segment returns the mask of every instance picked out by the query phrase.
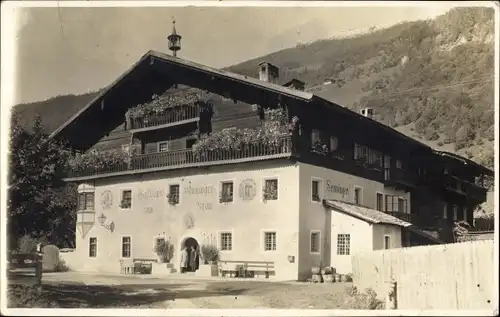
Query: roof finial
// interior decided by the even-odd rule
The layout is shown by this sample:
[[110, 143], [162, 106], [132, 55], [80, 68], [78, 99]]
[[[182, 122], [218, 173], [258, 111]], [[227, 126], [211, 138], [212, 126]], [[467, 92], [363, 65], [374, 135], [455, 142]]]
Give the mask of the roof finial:
[[177, 50], [178, 52], [181, 48], [180, 44], [181, 36], [177, 34], [175, 26], [176, 20], [175, 22], [175, 17], [172, 17], [172, 33], [167, 37], [168, 39], [168, 43], [169, 51], [170, 49], [173, 53], [173, 57], [177, 55]]

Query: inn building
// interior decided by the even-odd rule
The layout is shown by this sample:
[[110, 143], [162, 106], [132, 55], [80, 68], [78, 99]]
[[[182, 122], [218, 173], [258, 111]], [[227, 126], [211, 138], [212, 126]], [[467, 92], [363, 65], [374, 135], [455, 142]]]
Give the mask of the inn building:
[[[452, 223], [459, 220], [472, 221], [474, 207], [486, 200], [486, 189], [481, 186], [483, 179], [493, 175], [492, 171], [465, 158], [449, 153], [437, 151], [374, 120], [372, 108], [357, 113], [306, 91], [304, 83], [296, 78], [282, 80], [277, 66], [264, 62], [258, 66], [259, 79], [209, 67], [159, 52], [150, 51], [51, 135], [65, 141], [77, 155], [67, 174], [66, 181], [78, 184], [77, 232], [73, 268], [80, 271], [120, 272], [123, 261], [155, 259], [154, 247], [160, 240], [169, 241], [173, 247], [172, 267], [178, 272], [181, 249], [187, 245], [213, 245], [219, 250], [217, 274], [222, 274], [222, 264], [235, 263], [252, 266], [253, 277], [281, 280], [307, 279], [313, 266], [331, 266], [341, 273], [349, 273], [351, 269], [350, 255], [365, 251], [453, 241]], [[173, 52], [180, 50], [180, 36], [174, 31], [168, 40]]]

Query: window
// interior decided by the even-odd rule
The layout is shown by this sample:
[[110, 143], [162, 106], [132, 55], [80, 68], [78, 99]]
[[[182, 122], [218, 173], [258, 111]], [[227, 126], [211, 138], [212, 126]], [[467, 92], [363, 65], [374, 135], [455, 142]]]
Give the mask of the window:
[[376, 196], [377, 196], [376, 199], [376, 209], [379, 211], [383, 211], [383, 203], [384, 195], [381, 193], [377, 193]]
[[458, 220], [458, 206], [454, 205], [453, 208], [453, 220], [456, 221]]
[[338, 234], [337, 239], [337, 254], [340, 255], [350, 255], [350, 234]]
[[94, 193], [79, 193], [78, 200], [78, 210], [94, 210]]
[[310, 239], [310, 252], [313, 253], [320, 253], [321, 234], [320, 233], [319, 231], [314, 231], [316, 232], [311, 232]]
[[220, 250], [223, 251], [232, 251], [232, 233], [228, 232], [223, 232], [221, 233], [220, 234]]
[[132, 191], [130, 190], [126, 190], [122, 191], [122, 196], [120, 208], [125, 209], [129, 209], [131, 208], [132, 198]]
[[89, 239], [89, 257], [96, 257], [97, 255], [97, 239], [96, 237], [92, 237], [90, 238]]
[[398, 201], [399, 197], [392, 195], [386, 195], [385, 198], [386, 203], [385, 206], [385, 211], [388, 212], [396, 212], [398, 211], [397, 206], [398, 208]]
[[130, 258], [131, 256], [131, 237], [122, 237], [122, 258]]
[[275, 251], [276, 249], [276, 232], [265, 232], [264, 235], [264, 250], [267, 251]]
[[469, 220], [467, 218], [467, 207], [463, 207], [463, 220], [465, 221]]
[[311, 134], [311, 144], [314, 145], [319, 142], [320, 142], [320, 131], [315, 129], [312, 129]]
[[320, 198], [319, 194], [320, 190], [320, 181], [318, 180], [312, 180], [312, 201], [320, 202]]
[[400, 160], [396, 160], [396, 168], [398, 169], [402, 169], [402, 162]]
[[362, 203], [362, 189], [358, 187], [355, 187], [354, 192], [354, 203], [358, 205], [361, 205]]
[[159, 142], [158, 145], [158, 152], [165, 152], [169, 150], [169, 142]]
[[368, 154], [369, 150], [368, 147], [355, 143], [354, 146], [354, 159], [357, 160], [367, 160], [368, 158]]
[[233, 200], [233, 182], [223, 182], [221, 188], [222, 186], [220, 201], [222, 203], [232, 202]]
[[338, 146], [338, 138], [333, 136], [331, 136], [330, 139], [330, 152], [333, 152], [337, 150]]
[[276, 179], [268, 179], [270, 180], [265, 180], [264, 195], [264, 199], [267, 200], [277, 200], [278, 198], [278, 180]]
[[444, 203], [443, 210], [443, 219], [447, 219], [448, 217], [448, 204], [446, 203]]
[[398, 212], [405, 213], [406, 213], [406, 203], [405, 199], [402, 198], [398, 198]]
[[390, 247], [390, 236], [386, 235], [384, 237], [384, 249], [390, 249], [391, 245]]
[[179, 204], [180, 198], [180, 185], [175, 184], [177, 185], [170, 185], [169, 188], [169, 194], [168, 199], [170, 204], [174, 205]]
[[383, 154], [380, 152], [372, 149], [368, 149], [368, 163], [378, 167], [382, 168], [383, 164]]

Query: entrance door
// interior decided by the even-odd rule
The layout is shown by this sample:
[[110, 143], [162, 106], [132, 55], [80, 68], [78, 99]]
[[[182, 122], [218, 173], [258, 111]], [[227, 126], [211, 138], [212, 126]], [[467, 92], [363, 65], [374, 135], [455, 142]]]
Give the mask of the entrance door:
[[181, 248], [182, 250], [186, 249], [188, 253], [187, 261], [188, 271], [190, 272], [194, 272], [199, 269], [200, 255], [200, 248], [199, 244], [196, 239], [195, 239], [191, 237], [187, 237], [182, 244]]

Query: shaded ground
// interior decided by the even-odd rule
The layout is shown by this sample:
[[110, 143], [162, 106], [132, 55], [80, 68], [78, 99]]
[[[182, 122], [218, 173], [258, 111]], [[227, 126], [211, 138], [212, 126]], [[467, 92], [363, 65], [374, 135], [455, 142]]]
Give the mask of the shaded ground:
[[100, 308], [219, 308], [223, 309], [234, 308], [291, 308], [338, 309], [369, 309], [370, 301], [353, 303], [354, 295], [348, 290], [352, 288], [350, 283], [317, 284], [292, 282], [288, 283], [248, 281], [230, 281], [170, 280], [143, 280], [130, 278], [121, 280], [124, 284], [116, 285], [86, 285], [82, 283], [70, 282], [59, 283], [54, 281], [45, 281], [41, 293], [37, 292], [33, 286], [21, 285], [9, 285], [9, 308], [22, 307]]

